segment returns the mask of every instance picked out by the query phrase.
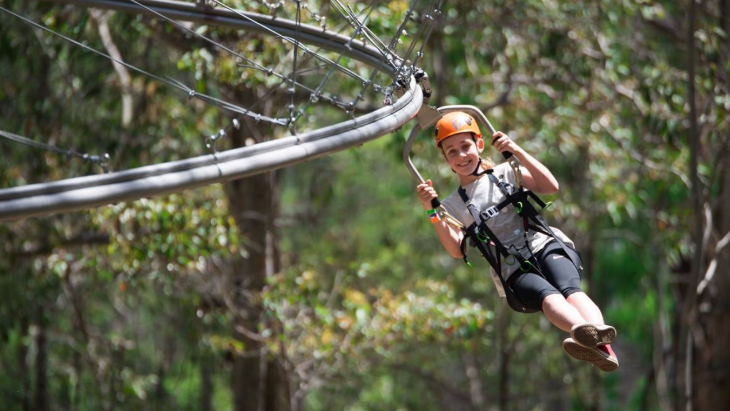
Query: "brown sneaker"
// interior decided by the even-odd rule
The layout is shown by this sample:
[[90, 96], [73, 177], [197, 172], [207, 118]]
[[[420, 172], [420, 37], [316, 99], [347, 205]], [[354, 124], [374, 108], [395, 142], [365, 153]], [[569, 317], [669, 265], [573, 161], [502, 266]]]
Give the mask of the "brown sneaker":
[[611, 372], [616, 370], [619, 365], [618, 361], [610, 345], [601, 345], [597, 347], [586, 347], [579, 344], [571, 338], [566, 338], [563, 343], [563, 348], [568, 355], [576, 359], [590, 363], [605, 372]]
[[585, 347], [592, 348], [602, 345], [609, 344], [616, 338], [616, 332], [615, 328], [609, 325], [596, 325], [589, 323], [574, 325], [570, 332], [571, 338], [577, 343]]

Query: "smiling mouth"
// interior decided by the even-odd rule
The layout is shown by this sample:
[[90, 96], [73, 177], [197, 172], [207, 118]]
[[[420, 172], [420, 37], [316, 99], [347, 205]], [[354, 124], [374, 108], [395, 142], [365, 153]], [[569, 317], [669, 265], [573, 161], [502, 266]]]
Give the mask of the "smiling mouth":
[[458, 167], [464, 167], [470, 164], [471, 162], [471, 160], [470, 160], [466, 161], [467, 162], [457, 164]]

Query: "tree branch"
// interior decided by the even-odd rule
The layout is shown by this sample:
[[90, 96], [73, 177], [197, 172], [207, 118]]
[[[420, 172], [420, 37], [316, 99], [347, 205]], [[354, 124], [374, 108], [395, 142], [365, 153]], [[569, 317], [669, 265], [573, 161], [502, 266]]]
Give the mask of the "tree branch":
[[[127, 127], [131, 124], [133, 112], [132, 85], [131, 75], [125, 66], [113, 61], [113, 66], [119, 78], [121, 84], [122, 100], [122, 126]], [[97, 22], [99, 34], [106, 49], [110, 56], [119, 61], [123, 61], [122, 55], [112, 38], [108, 23], [111, 13], [96, 9], [91, 9], [90, 13], [92, 17]]]
[[697, 288], [697, 294], [698, 296], [702, 294], [713, 279], [715, 274], [718, 262], [718, 257], [722, 251], [730, 242], [730, 231], [723, 236], [723, 237], [717, 244], [714, 250], [715, 255], [711, 261], [706, 271], [702, 280], [699, 284]]

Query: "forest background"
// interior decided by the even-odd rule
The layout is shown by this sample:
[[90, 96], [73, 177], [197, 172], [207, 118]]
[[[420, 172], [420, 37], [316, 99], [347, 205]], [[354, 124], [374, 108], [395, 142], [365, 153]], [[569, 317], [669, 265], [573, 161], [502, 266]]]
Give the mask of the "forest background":
[[[552, 170], [562, 185], [547, 218], [574, 239], [585, 259], [584, 285], [619, 334], [614, 346], [622, 365], [611, 375], [568, 358], [559, 346], [565, 336], [539, 316], [514, 314], [497, 296], [482, 260], [471, 269], [443, 252], [415, 195], [415, 185], [400, 156], [410, 126], [357, 148], [259, 176], [148, 199], [0, 224], [0, 408], [4, 410], [520, 410], [721, 410], [730, 408], [730, 161], [730, 40], [730, 0], [680, 1], [622, 0], [585, 2], [528, 0], [476, 2], [446, 1], [421, 63], [435, 90], [429, 104], [473, 104], [484, 110], [496, 128], [508, 133]], [[109, 62], [0, 13], [0, 128], [81, 151], [110, 152], [117, 170], [205, 153], [203, 134], [230, 120], [217, 109], [189, 102], [160, 84], [117, 69]], [[0, 5], [104, 50], [114, 46], [126, 61], [191, 80], [197, 87], [246, 100], [265, 90], [264, 80], [234, 75], [229, 58], [151, 18], [33, 1], [3, 0]], [[9, 187], [98, 172], [97, 166], [1, 140], [0, 186]], [[419, 168], [445, 196], [457, 184], [425, 134], [413, 153]], [[379, 1], [368, 26], [378, 35], [388, 39], [409, 5], [403, 1]], [[282, 51], [258, 35], [211, 29], [217, 38], [275, 60]], [[243, 145], [248, 137], [277, 138], [287, 131], [250, 127], [220, 143], [227, 148]], [[229, 5], [268, 13], [263, 2], [228, 1]], [[324, 16], [329, 4], [308, 2]]]

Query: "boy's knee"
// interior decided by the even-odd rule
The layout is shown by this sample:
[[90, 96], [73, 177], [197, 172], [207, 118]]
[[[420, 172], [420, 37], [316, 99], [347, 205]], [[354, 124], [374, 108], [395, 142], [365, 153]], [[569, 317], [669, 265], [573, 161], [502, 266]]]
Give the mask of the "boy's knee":
[[561, 294], [565, 297], [566, 300], [571, 300], [578, 299], [589, 298], [582, 290], [580, 287], [566, 287], [560, 290]]
[[542, 296], [541, 301], [541, 306], [544, 312], [546, 308], [552, 311], [557, 311], [558, 307], [566, 303], [566, 299], [561, 294], [557, 292], [549, 293]]
[[587, 294], [580, 289], [576, 289], [571, 292], [567, 293], [566, 298], [566, 299], [571, 300], [592, 300], [587, 295]]

